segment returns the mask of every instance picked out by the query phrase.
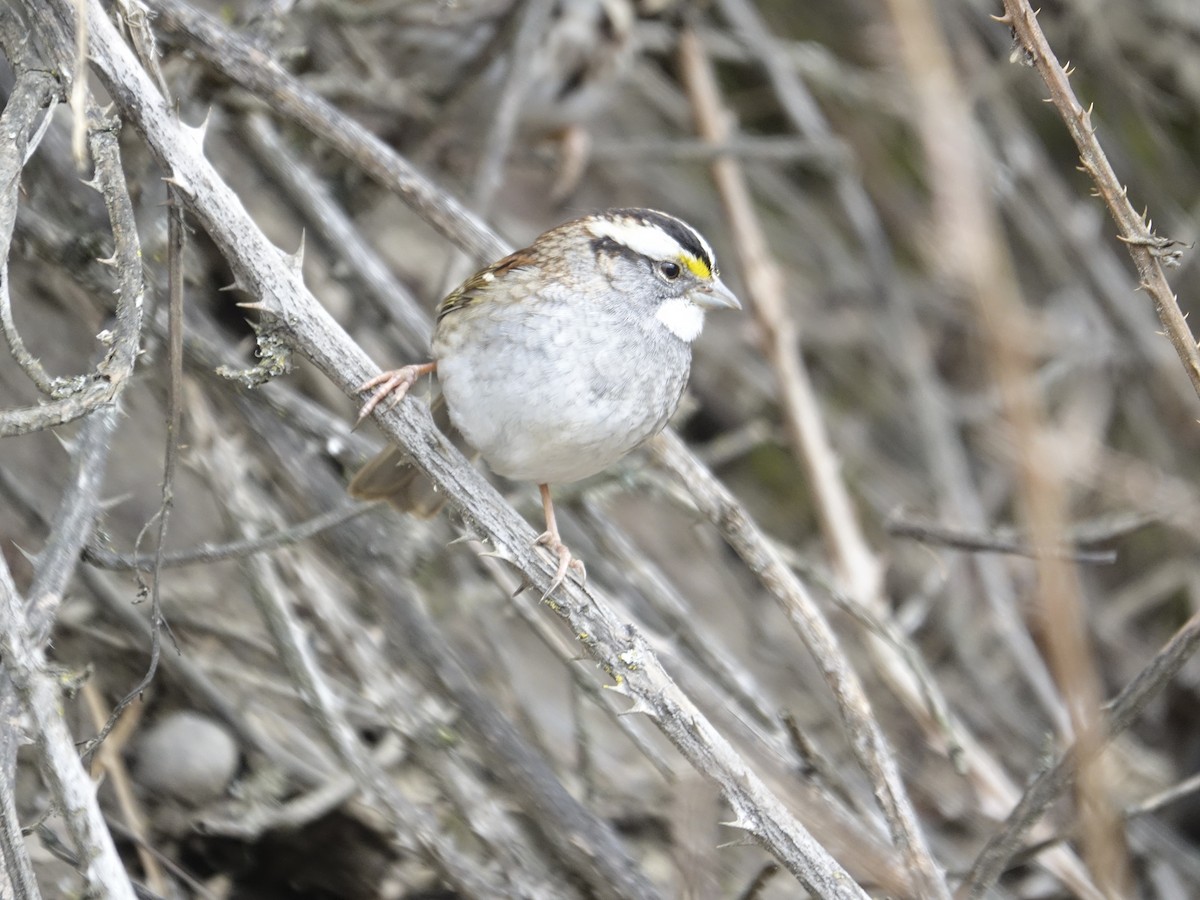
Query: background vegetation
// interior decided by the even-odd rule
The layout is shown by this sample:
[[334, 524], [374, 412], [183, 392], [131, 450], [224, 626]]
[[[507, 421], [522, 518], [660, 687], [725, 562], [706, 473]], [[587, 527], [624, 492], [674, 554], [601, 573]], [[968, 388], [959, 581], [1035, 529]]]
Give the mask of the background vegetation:
[[[1200, 183], [1200, 7], [1186, 0], [1059, 0], [1035, 17], [1022, 0], [845, 2], [450, 0], [265, 0], [247, 3], [17, 1], [0, 9], [0, 303], [8, 351], [0, 355], [0, 802], [3, 896], [339, 897], [769, 897], [820, 896], [1191, 897], [1200, 883], [1196, 639], [1200, 361], [1184, 315], [1199, 302], [1193, 246]], [[566, 541], [588, 564], [589, 580], [538, 602], [553, 569], [530, 545], [541, 517], [534, 486], [490, 482], [436, 434], [423, 402], [408, 402], [356, 432], [357, 386], [377, 370], [424, 359], [434, 303], [468, 272], [579, 212], [619, 205], [662, 207], [707, 234], [747, 311], [710, 317], [674, 430], [594, 481], [557, 490]], [[402, 442], [450, 504], [423, 520], [346, 498], [348, 475], [387, 440]], [[579, 29], [592, 53], [554, 57]], [[565, 102], [586, 86], [595, 102]]]

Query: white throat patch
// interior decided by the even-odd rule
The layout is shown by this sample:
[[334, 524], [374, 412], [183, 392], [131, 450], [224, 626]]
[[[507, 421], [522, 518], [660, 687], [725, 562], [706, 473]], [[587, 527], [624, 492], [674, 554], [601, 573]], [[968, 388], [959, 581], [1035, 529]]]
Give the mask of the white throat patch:
[[676, 297], [667, 300], [661, 304], [656, 314], [657, 319], [678, 338], [688, 343], [693, 342], [701, 333], [704, 321], [704, 310], [684, 297]]

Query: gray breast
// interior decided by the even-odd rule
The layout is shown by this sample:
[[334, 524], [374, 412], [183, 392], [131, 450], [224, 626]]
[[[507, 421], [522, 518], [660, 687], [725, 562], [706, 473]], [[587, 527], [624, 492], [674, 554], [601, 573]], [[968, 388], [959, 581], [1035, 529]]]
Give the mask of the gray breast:
[[583, 308], [573, 303], [540, 303], [535, 310], [502, 310], [469, 341], [435, 340], [439, 375], [454, 424], [496, 472], [510, 478], [546, 483], [572, 482], [601, 471], [662, 429], [676, 409], [689, 375], [691, 348], [656, 322], [635, 319], [632, 309]]

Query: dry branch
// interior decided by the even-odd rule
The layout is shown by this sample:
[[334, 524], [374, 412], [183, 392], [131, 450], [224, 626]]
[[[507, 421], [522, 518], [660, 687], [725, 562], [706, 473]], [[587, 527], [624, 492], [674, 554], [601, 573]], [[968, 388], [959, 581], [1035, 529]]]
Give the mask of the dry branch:
[[[1023, 20], [1006, 5], [1018, 41], [975, 5], [898, 0], [850, 15], [835, 0], [788, 6], [729, 0], [654, 13], [640, 0], [349, 3], [258, 0], [217, 21], [199, 1], [1, 3], [0, 322], [0, 552], [39, 635], [4, 634], [27, 649], [57, 720], [3, 683], [0, 738], [0, 890], [36, 897], [88, 862], [79, 837], [102, 809], [127, 882], [161, 862], [160, 893], [202, 897], [205, 881], [184, 860], [204, 860], [246, 893], [319, 875], [346, 897], [387, 890], [549, 898], [737, 895], [779, 900], [799, 891], [771, 854], [819, 894], [944, 896], [943, 874], [965, 896], [1120, 892], [1123, 876], [1094, 865], [1098, 818], [1078, 802], [1099, 796], [1124, 815], [1105, 829], [1128, 846], [1132, 895], [1168, 896], [1200, 878], [1187, 802], [1158, 805], [1185, 790], [1195, 686], [1177, 667], [1195, 648], [1198, 599], [1194, 367], [1158, 337], [1154, 310], [1131, 290], [1157, 273], [1125, 252], [1178, 267], [1179, 308], [1196, 304], [1195, 258], [1137, 224], [1095, 144], [1177, 238], [1193, 239], [1200, 15], [1171, 0], [1113, 0], [1100, 17], [1063, 3]], [[431, 429], [420, 397], [384, 418], [385, 438], [404, 441], [450, 501], [446, 515], [424, 520], [345, 502], [345, 480], [380, 445], [374, 424], [354, 433], [351, 387], [375, 369], [332, 321], [387, 365], [423, 358], [448, 256], [492, 260], [514, 239], [602, 205], [653, 206], [678, 213], [706, 233], [749, 314], [709, 321], [674, 433], [646, 452], [558, 495], [563, 535], [588, 563], [591, 583], [537, 602], [546, 564], [530, 547], [533, 491], [495, 479], [513, 510]], [[589, 26], [573, 10], [632, 11], [633, 50], [580, 123], [594, 150], [570, 200], [557, 199], [543, 100], [593, 83], [534, 59]], [[62, 792], [33, 770], [71, 772], [95, 722], [142, 677], [153, 640], [147, 570], [174, 629], [157, 674], [101, 751], [121, 775], [123, 746], [148, 827], [130, 832], [108, 791], [73, 823], [24, 835]], [[170, 790], [140, 779], [141, 734], [183, 707], [225, 731], [244, 758], [234, 784], [209, 806], [168, 810]], [[1076, 60], [1075, 89], [1096, 99], [1097, 136], [1069, 93], [1049, 107], [1023, 60], [1054, 76], [1042, 39]], [[1100, 534], [1114, 561], [1078, 571], [1088, 616], [1048, 618], [1054, 582]], [[1061, 664], [1086, 640], [1103, 690], [1127, 687], [1077, 735], [1083, 669]], [[997, 298], [1015, 295], [995, 257], [1014, 258], [1026, 328], [1007, 349], [987, 328], [1012, 326]], [[144, 335], [102, 346], [96, 332], [128, 330], [138, 272], [148, 301]], [[66, 723], [78, 731], [57, 760], [15, 742]], [[93, 189], [82, 184], [72, 137], [89, 139], [102, 158]], [[103, 128], [83, 114], [97, 75], [115, 101]], [[267, 862], [252, 877], [222, 864], [230, 845]], [[168, 540], [143, 548], [166, 497], [173, 505]], [[1089, 176], [1116, 210], [1122, 244], [1087, 190]], [[86, 709], [56, 672], [88, 673]], [[176, 470], [159, 489], [167, 418]], [[924, 530], [921, 544], [896, 532], [894, 509]], [[187, 217], [167, 219], [165, 183], [173, 184]], [[251, 591], [272, 610], [275, 639], [255, 614]], [[1063, 141], [1056, 108], [1081, 146]], [[77, 35], [79, 8], [97, 16]]]

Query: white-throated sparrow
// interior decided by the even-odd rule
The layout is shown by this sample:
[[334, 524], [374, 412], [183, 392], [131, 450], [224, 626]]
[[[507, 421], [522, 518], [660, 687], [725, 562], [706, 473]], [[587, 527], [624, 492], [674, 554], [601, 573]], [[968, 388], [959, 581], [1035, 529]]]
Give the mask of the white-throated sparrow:
[[[421, 376], [436, 371], [451, 422], [494, 471], [508, 478], [536, 482], [541, 492], [548, 530], [537, 539], [557, 557], [558, 567], [551, 590], [563, 581], [569, 566], [584, 571], [559, 537], [548, 484], [574, 482], [601, 471], [663, 429], [677, 407], [690, 373], [691, 343], [700, 335], [706, 308], [741, 308], [737, 299], [720, 280], [712, 249], [696, 230], [673, 216], [649, 209], [614, 209], [573, 220], [545, 232], [530, 245], [479, 271], [438, 305], [431, 362], [384, 372], [359, 388], [375, 391], [360, 411], [360, 421], [385, 399], [394, 406]], [[370, 461], [352, 480], [349, 491], [358, 498], [395, 500], [412, 482], [402, 451], [392, 448]]]

